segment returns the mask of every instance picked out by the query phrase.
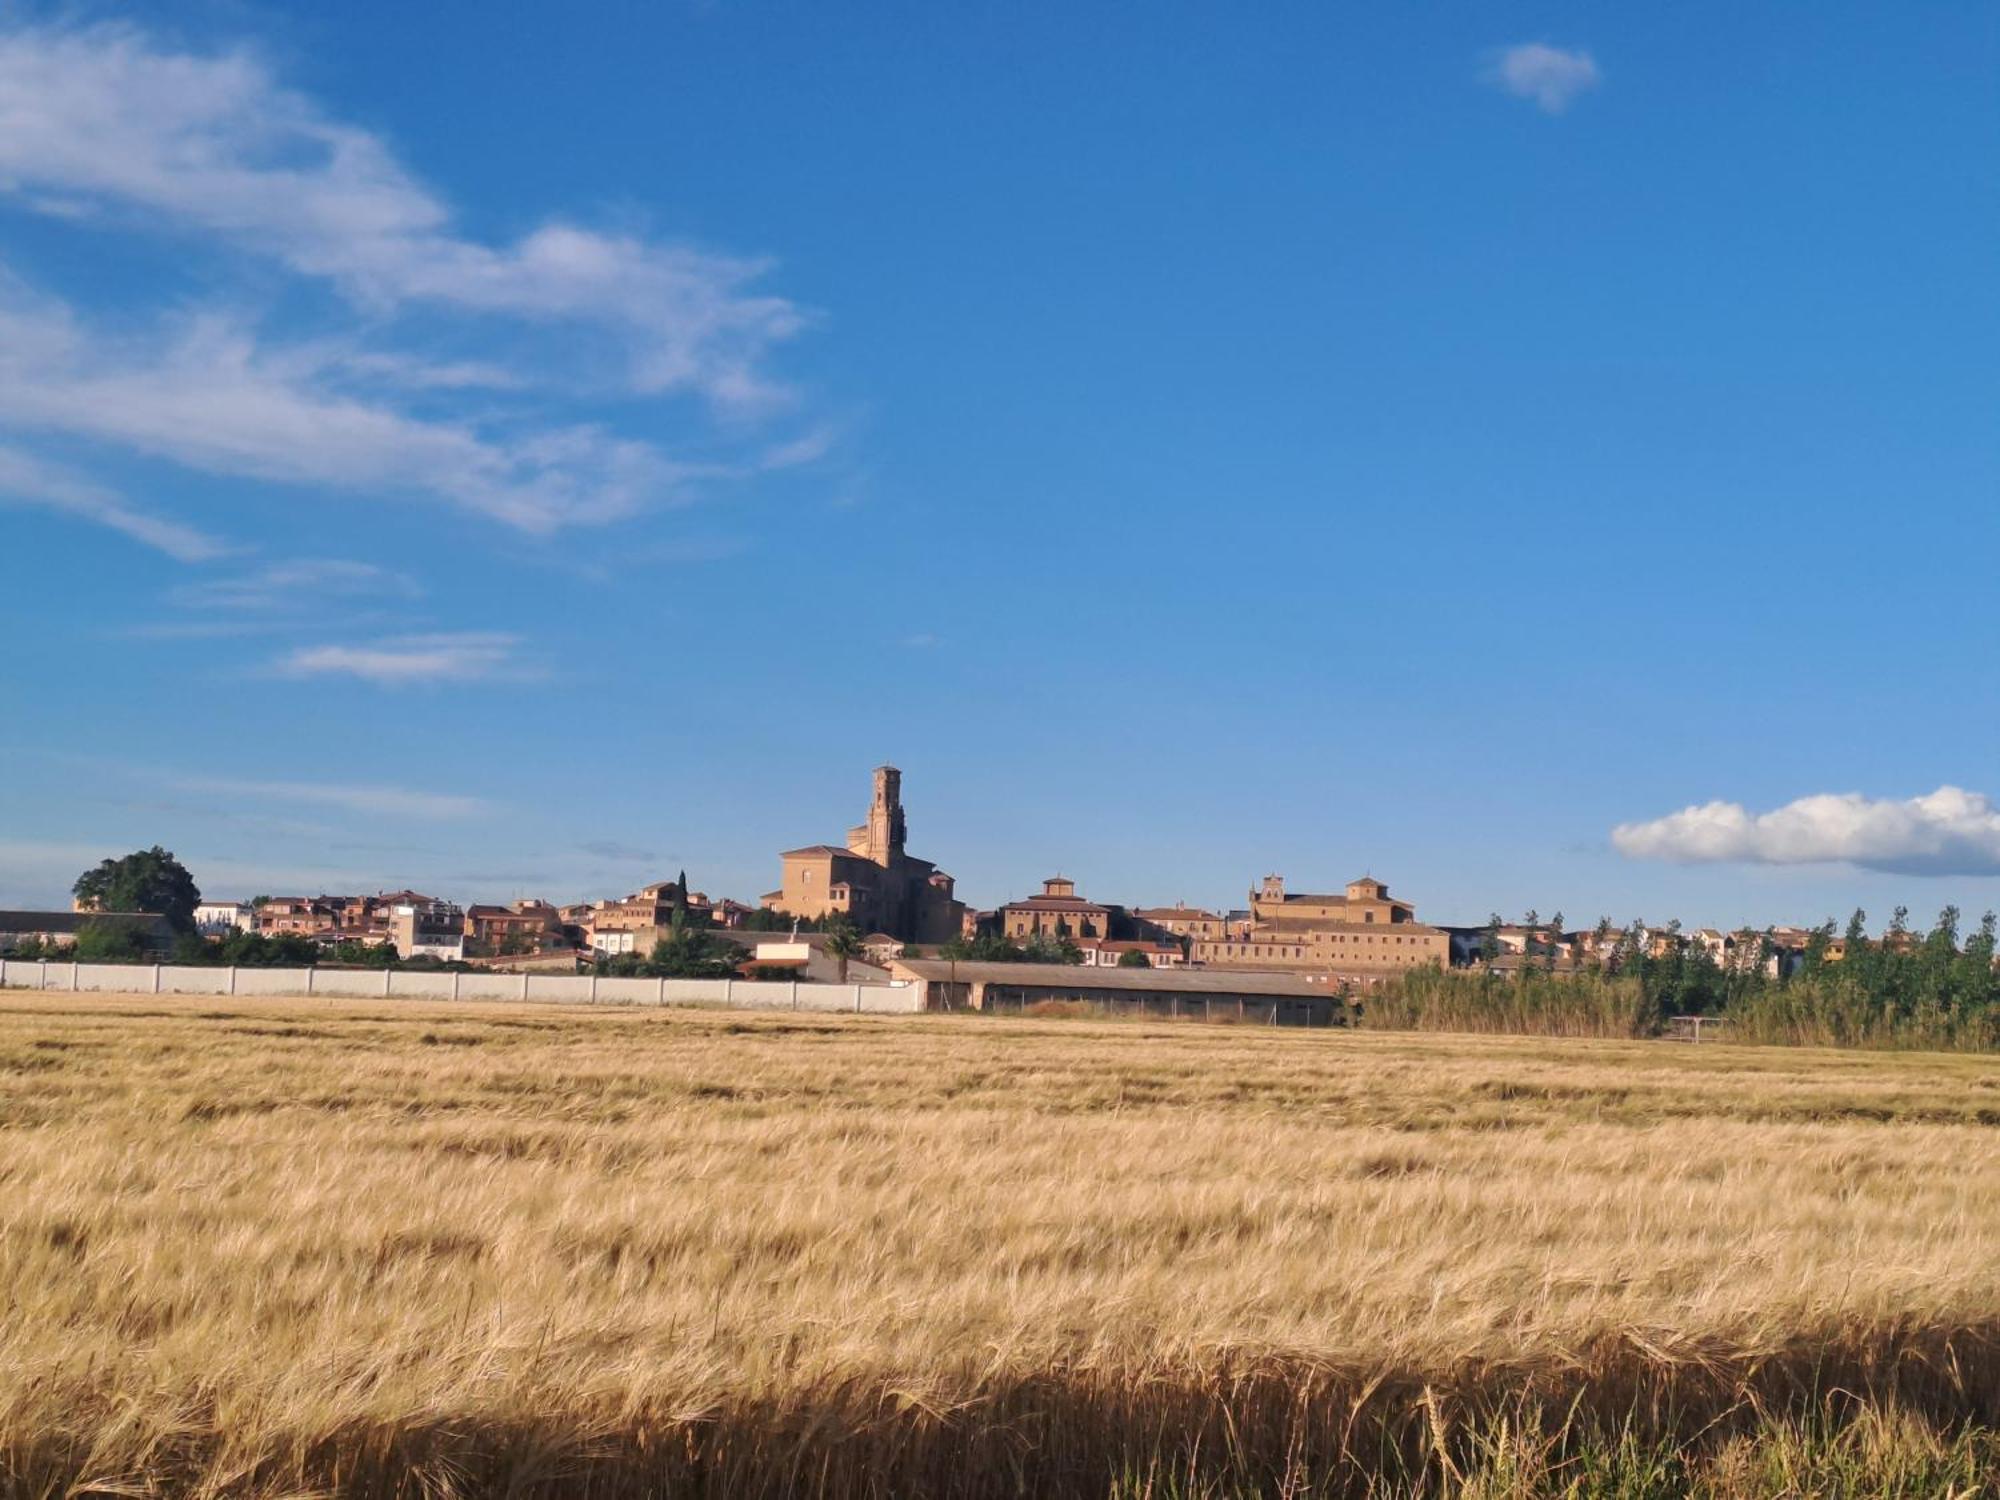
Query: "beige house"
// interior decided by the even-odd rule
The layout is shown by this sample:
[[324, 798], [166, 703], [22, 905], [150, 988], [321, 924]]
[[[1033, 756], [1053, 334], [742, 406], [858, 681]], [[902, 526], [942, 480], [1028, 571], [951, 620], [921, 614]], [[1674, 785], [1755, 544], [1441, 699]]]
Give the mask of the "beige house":
[[848, 917], [864, 932], [879, 932], [905, 941], [931, 943], [946, 941], [962, 930], [964, 907], [954, 896], [954, 880], [930, 863], [905, 853], [906, 823], [900, 796], [900, 770], [886, 765], [876, 768], [868, 820], [849, 831], [845, 848], [819, 844], [782, 853], [782, 885], [764, 897], [765, 904], [784, 914], [818, 920], [837, 913]]
[[419, 899], [399, 902], [389, 908], [389, 940], [403, 959], [422, 956], [448, 960], [461, 960], [464, 956], [465, 934], [465, 912], [451, 902]]
[[1018, 943], [1037, 936], [1103, 939], [1109, 937], [1113, 908], [1078, 897], [1074, 881], [1060, 876], [1044, 879], [1042, 894], [1003, 905], [996, 913], [1002, 935]]
[[1324, 976], [1334, 982], [1367, 985], [1396, 973], [1430, 964], [1448, 967], [1451, 940], [1446, 930], [1417, 922], [1412, 904], [1391, 897], [1385, 884], [1367, 876], [1349, 883], [1342, 894], [1287, 893], [1282, 877], [1272, 875], [1251, 896], [1250, 930], [1194, 942], [1193, 960], [1214, 968], [1282, 970]]
[[1228, 918], [1221, 914], [1178, 902], [1170, 907], [1139, 908], [1132, 912], [1132, 919], [1142, 927], [1167, 937], [1195, 940], [1220, 941], [1232, 931]]

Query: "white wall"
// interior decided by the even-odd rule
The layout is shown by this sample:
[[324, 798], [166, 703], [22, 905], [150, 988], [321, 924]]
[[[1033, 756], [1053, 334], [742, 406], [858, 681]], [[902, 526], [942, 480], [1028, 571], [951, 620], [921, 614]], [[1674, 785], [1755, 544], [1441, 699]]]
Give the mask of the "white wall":
[[825, 984], [723, 979], [666, 980], [588, 976], [371, 970], [187, 967], [0, 960], [0, 987], [61, 991], [258, 996], [306, 996], [456, 1000], [728, 1006], [733, 1008], [888, 1014], [914, 1013], [921, 1006], [922, 987], [906, 984]]

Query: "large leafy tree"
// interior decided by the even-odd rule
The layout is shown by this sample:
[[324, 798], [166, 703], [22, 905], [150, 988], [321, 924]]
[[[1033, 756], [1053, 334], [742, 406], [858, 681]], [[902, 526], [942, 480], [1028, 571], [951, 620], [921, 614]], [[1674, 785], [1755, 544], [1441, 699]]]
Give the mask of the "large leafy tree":
[[652, 975], [670, 978], [699, 978], [722, 977], [733, 974], [742, 957], [740, 949], [707, 927], [693, 923], [683, 908], [673, 912], [668, 930], [656, 943], [647, 965]]
[[119, 963], [136, 962], [145, 955], [145, 947], [137, 931], [127, 924], [109, 921], [92, 921], [84, 924], [79, 930], [75, 944], [75, 958], [85, 962]]
[[158, 845], [114, 860], [109, 858], [77, 878], [72, 893], [85, 908], [108, 912], [150, 912], [162, 915], [177, 932], [191, 932], [195, 929], [194, 912], [202, 897], [190, 873], [171, 853]]

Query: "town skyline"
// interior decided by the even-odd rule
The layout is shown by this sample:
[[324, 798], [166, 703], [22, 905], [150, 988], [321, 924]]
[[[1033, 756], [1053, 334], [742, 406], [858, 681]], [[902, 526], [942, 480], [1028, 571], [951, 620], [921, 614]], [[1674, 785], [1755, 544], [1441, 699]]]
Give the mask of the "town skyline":
[[1714, 12], [1687, 26], [1578, 4], [1129, 16], [1064, 6], [952, 13], [878, 2], [805, 15], [753, 3], [491, 18], [466, 0], [324, 9], [169, 0], [122, 22], [29, 2], [0, 19], [0, 630], [31, 647], [0, 666], [0, 901], [44, 905], [95, 859], [164, 843], [220, 892], [428, 887], [468, 898], [616, 895], [687, 866], [718, 891], [762, 892], [770, 851], [843, 828], [856, 771], [892, 759], [913, 777], [914, 841], [989, 907], [1061, 870], [1107, 898], [1229, 905], [1271, 870], [1326, 888], [1371, 870], [1453, 923], [1507, 908], [1757, 924], [2000, 906], [1999, 701], [1977, 689], [1996, 531], [1994, 202], [1971, 192], [1994, 148], [1990, 26], [1970, 11]]
[[[300, 866], [303, 879], [279, 879], [285, 868], [248, 866], [183, 856], [208, 901], [247, 901], [254, 897], [370, 896], [411, 889], [468, 907], [479, 903], [550, 902], [556, 907], [617, 901], [685, 875], [689, 889], [752, 909], [771, 904], [789, 882], [768, 890], [773, 866], [791, 872], [791, 856], [837, 846], [823, 840], [796, 848], [788, 844], [767, 851], [765, 875], [731, 882], [696, 854], [646, 855], [635, 845], [624, 852], [636, 878], [580, 890], [531, 879], [503, 885], [474, 871], [405, 881], [399, 866], [385, 865], [372, 875], [364, 867]], [[1338, 890], [1356, 879], [1389, 879], [1400, 898], [1424, 902], [1424, 922], [1462, 930], [1484, 926], [1494, 914], [1513, 924], [1533, 912], [1544, 922], [1559, 915], [1569, 930], [1586, 930], [1606, 919], [1621, 930], [1635, 922], [1728, 932], [1774, 928], [1810, 929], [1828, 920], [1843, 928], [1856, 908], [1866, 911], [1870, 932], [1883, 930], [1897, 907], [1907, 908], [1912, 926], [1922, 931], [1943, 906], [1956, 906], [1970, 926], [1989, 908], [1952, 897], [1950, 879], [1909, 877], [1890, 882], [1891, 899], [1870, 906], [1865, 900], [1815, 914], [1662, 909], [1629, 911], [1530, 898], [1442, 909], [1417, 886], [1397, 876], [1394, 866], [1358, 865], [1340, 875], [1332, 865], [1294, 867], [1292, 888]], [[990, 898], [965, 900], [970, 911], [990, 915], [1009, 904], [1034, 898], [1054, 876], [1083, 897], [1131, 909], [1185, 907], [1221, 914], [1254, 906], [1258, 888], [1283, 872], [1275, 863], [1244, 883], [1242, 890], [1212, 897], [1107, 886], [1058, 862], [1045, 862], [1044, 873]], [[71, 863], [48, 884], [12, 884], [0, 869], [0, 907], [59, 909], [67, 905], [76, 870], [164, 841], [136, 834], [123, 843], [54, 845], [41, 852], [46, 861]], [[387, 787], [346, 789], [404, 817], [415, 811], [405, 790]], [[852, 783], [846, 809], [836, 808], [816, 830], [831, 837], [855, 805]], [[946, 856], [934, 862], [949, 883], [965, 862]], [[901, 773], [886, 763], [875, 770], [879, 794], [881, 772]], [[931, 942], [957, 927], [955, 919], [930, 937]], [[1227, 878], [1209, 878], [1204, 888], [1220, 889]], [[984, 892], [992, 885], [975, 879], [973, 890]], [[1926, 892], [1938, 896], [1934, 905], [1923, 902]], [[899, 831], [905, 809], [896, 805]]]

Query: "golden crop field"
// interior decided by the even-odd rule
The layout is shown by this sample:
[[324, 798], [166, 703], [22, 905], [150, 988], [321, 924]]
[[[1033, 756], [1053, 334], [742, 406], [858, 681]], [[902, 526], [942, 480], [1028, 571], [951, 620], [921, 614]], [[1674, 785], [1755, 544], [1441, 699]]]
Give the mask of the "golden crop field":
[[2000, 1059], [1066, 1020], [758, 1016], [688, 1011], [0, 994], [0, 1493], [303, 1495], [1195, 1495], [1992, 1493], [2000, 1399]]

